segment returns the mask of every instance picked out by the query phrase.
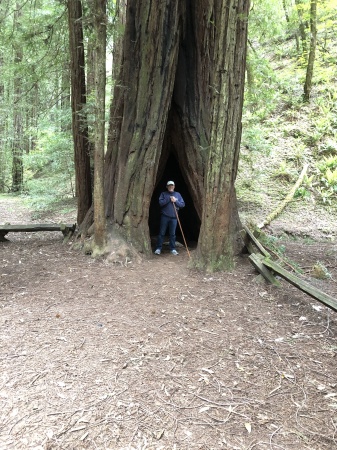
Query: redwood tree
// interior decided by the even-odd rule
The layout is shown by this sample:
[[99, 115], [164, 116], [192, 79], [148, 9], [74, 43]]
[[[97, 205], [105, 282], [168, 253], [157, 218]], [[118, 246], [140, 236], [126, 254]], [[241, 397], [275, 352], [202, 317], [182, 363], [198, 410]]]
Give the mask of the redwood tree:
[[205, 175], [205, 193], [203, 201], [203, 210], [197, 256], [195, 258], [195, 265], [209, 270], [222, 269], [229, 269], [233, 267], [234, 255], [237, 249], [239, 221], [234, 184], [237, 174], [241, 136], [241, 124], [246, 55], [248, 2], [243, 0], [223, 2], [215, 1], [216, 7], [216, 21], [214, 31], [214, 39], [215, 45], [211, 60], [211, 69], [209, 75], [211, 93], [210, 126], [208, 157]]
[[68, 11], [70, 55], [71, 65], [71, 91], [72, 123], [74, 146], [74, 154], [76, 177], [76, 193], [78, 200], [77, 222], [81, 223], [90, 207], [92, 200], [91, 182], [90, 161], [90, 146], [88, 138], [88, 129], [85, 110], [86, 100], [85, 65], [83, 36], [82, 17], [82, 4], [80, 0], [68, 0], [67, 5]]
[[163, 0], [159, 2], [149, 2], [145, 0], [128, 0], [126, 26], [124, 35], [123, 54], [120, 76], [115, 84], [113, 105], [111, 112], [108, 146], [105, 164], [105, 188], [106, 210], [113, 232], [121, 236], [141, 253], [150, 254], [151, 250], [148, 221], [151, 197], [171, 153], [175, 156], [201, 222], [198, 250], [194, 258], [194, 264], [207, 270], [225, 269], [232, 266], [237, 240], [238, 218], [234, 185], [237, 168], [241, 130], [241, 118], [245, 65], [247, 22], [249, 0]]
[[106, 0], [95, 0], [94, 30], [95, 40], [94, 52], [95, 80], [95, 110], [94, 133], [94, 204], [95, 243], [100, 248], [104, 247], [106, 239], [106, 223], [104, 203], [104, 165], [105, 131], [105, 99], [106, 77], [106, 28], [107, 24], [106, 15]]

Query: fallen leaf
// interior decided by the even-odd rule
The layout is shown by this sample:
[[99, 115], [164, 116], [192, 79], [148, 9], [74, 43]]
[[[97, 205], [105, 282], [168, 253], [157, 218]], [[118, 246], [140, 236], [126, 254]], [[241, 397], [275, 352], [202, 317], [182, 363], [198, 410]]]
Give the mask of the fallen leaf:
[[249, 423], [245, 423], [245, 427], [249, 434], [250, 432], [251, 434], [251, 424]]
[[200, 413], [206, 411], [207, 411], [211, 408], [208, 406], [204, 407], [203, 407], [199, 409], [199, 411]]
[[81, 426], [75, 427], [69, 430], [69, 432], [73, 432], [80, 431], [86, 428], [85, 424], [84, 426]]
[[323, 397], [327, 398], [336, 397], [337, 395], [337, 393], [329, 393]]
[[318, 305], [312, 305], [312, 308], [316, 310], [316, 311], [320, 311], [324, 308], [322, 306]]
[[81, 436], [80, 440], [83, 441], [85, 440], [89, 433], [87, 432]]
[[295, 377], [294, 376], [289, 374], [283, 373], [283, 377], [287, 379], [294, 379]]
[[206, 368], [202, 368], [201, 370], [209, 373], [211, 374], [215, 373], [211, 370]]
[[48, 429], [46, 432], [47, 437], [50, 439], [52, 438], [54, 434], [52, 430]]
[[156, 431], [154, 434], [154, 437], [158, 440], [160, 440], [164, 434], [165, 430], [158, 430], [160, 431]]

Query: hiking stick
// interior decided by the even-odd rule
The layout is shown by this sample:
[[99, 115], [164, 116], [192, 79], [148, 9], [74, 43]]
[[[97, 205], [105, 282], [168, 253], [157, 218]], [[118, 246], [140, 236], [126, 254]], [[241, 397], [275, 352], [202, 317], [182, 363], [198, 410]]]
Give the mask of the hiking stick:
[[188, 249], [184, 234], [182, 228], [177, 211], [177, 210], [174, 203], [173, 204], [174, 209], [176, 216], [176, 217], [178, 221], [179, 226], [183, 237], [184, 242], [189, 258], [191, 258], [190, 253]]

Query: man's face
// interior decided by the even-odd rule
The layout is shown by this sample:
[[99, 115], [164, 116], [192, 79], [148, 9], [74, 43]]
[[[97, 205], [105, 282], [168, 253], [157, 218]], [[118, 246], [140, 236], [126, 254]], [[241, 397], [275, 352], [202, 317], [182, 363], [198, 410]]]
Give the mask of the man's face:
[[175, 185], [168, 185], [167, 188], [169, 192], [173, 192], [175, 187]]

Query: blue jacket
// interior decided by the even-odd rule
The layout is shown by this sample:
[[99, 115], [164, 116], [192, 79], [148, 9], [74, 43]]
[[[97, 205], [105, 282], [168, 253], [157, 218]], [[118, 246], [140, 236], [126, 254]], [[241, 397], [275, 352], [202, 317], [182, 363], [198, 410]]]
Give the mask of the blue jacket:
[[173, 196], [178, 200], [174, 203], [177, 211], [185, 206], [185, 203], [180, 193], [173, 191], [174, 192], [165, 191], [160, 194], [159, 200], [159, 204], [161, 208], [161, 212], [162, 214], [175, 219], [176, 215], [174, 209], [173, 203], [171, 202], [170, 197]]

